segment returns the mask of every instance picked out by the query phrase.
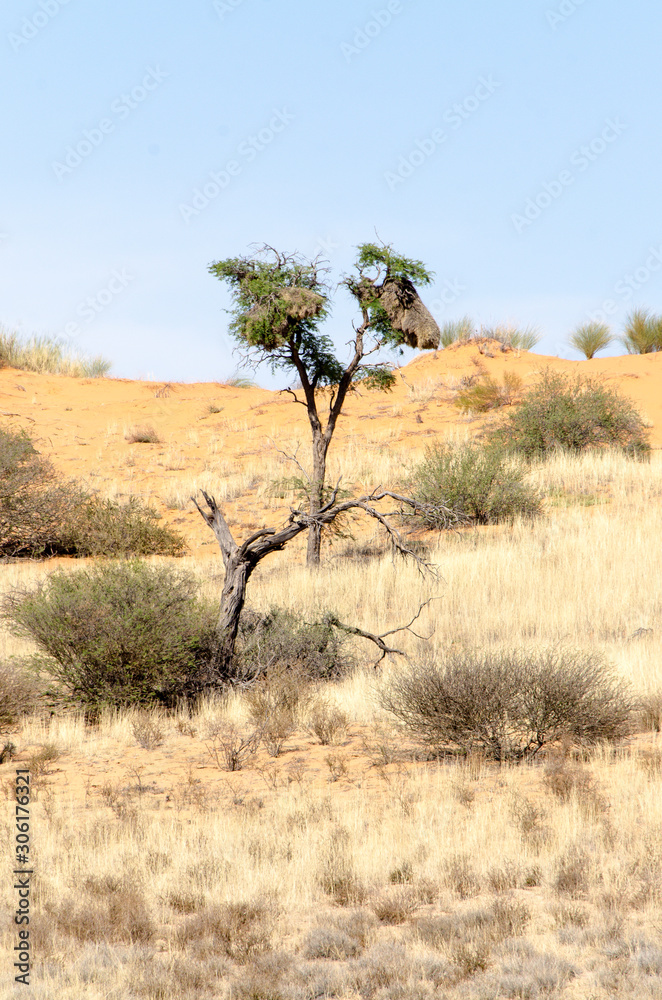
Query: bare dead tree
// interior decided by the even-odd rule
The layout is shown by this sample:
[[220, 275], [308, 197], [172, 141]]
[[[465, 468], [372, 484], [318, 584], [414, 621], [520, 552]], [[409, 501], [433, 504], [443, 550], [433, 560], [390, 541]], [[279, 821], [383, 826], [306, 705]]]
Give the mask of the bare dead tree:
[[[404, 516], [407, 510], [413, 515], [430, 515], [429, 505], [422, 504], [411, 498], [380, 489], [362, 497], [337, 502], [338, 484], [329, 499], [315, 514], [308, 510], [292, 509], [285, 525], [279, 529], [265, 527], [253, 533], [241, 544], [236, 543], [224, 516], [214, 497], [202, 491], [203, 506], [195, 498], [191, 498], [203, 519], [213, 532], [220, 547], [225, 569], [225, 575], [216, 634], [216, 645], [206, 681], [207, 686], [220, 686], [232, 678], [232, 664], [241, 613], [245, 602], [247, 583], [253, 571], [260, 561], [273, 552], [280, 551], [294, 538], [302, 532], [310, 529], [311, 524], [328, 525], [345, 512], [356, 509], [377, 520], [384, 529], [391, 542], [394, 553], [413, 559], [421, 571], [434, 574], [435, 568], [407, 545], [401, 534], [390, 522], [390, 517]], [[439, 506], [434, 509], [438, 519], [445, 520], [449, 528], [462, 522], [462, 516], [450, 508]], [[384, 513], [374, 505], [386, 499], [394, 499], [399, 505], [397, 510]], [[391, 632], [378, 637], [366, 632], [363, 637], [370, 638], [378, 644]], [[379, 647], [385, 653], [392, 651], [383, 644]]]

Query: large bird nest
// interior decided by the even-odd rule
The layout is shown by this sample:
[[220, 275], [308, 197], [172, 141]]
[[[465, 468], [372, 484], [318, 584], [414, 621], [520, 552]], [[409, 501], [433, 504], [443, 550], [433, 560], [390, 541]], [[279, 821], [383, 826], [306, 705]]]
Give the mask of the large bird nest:
[[380, 286], [374, 287], [381, 305], [387, 314], [393, 328], [402, 334], [405, 343], [409, 346], [421, 349], [437, 349], [440, 341], [440, 330], [432, 315], [423, 303], [411, 282], [405, 278], [388, 278]]

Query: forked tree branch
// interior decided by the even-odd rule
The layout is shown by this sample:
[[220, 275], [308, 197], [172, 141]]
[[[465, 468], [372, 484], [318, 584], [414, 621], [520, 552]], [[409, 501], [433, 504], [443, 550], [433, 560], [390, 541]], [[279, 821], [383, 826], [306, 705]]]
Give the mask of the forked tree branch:
[[396, 628], [380, 634], [374, 634], [360, 628], [342, 623], [335, 615], [326, 615], [323, 622], [340, 630], [372, 641], [381, 650], [381, 654], [372, 666], [376, 669], [387, 654], [399, 655], [407, 657], [407, 653], [399, 649], [388, 647], [384, 641], [386, 637], [401, 631], [409, 631], [418, 638], [429, 639], [433, 633], [426, 637], [420, 636], [411, 629], [411, 625], [418, 619], [423, 609], [437, 598], [433, 597], [422, 603], [417, 612], [407, 625]]

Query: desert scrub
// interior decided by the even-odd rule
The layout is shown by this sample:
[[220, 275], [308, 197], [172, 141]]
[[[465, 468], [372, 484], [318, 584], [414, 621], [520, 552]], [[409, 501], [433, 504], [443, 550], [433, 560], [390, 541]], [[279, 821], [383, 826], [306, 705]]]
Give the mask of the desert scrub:
[[487, 441], [491, 444], [521, 454], [528, 460], [543, 458], [559, 449], [578, 453], [589, 448], [615, 447], [634, 457], [647, 457], [650, 451], [647, 432], [641, 417], [631, 402], [615, 390], [596, 380], [579, 376], [574, 379], [549, 369], [544, 370], [538, 382], [524, 394], [520, 404], [509, 413], [505, 424], [487, 433]]
[[61, 691], [74, 703], [97, 712], [104, 706], [122, 707], [155, 704], [174, 705], [180, 699], [196, 694], [202, 686], [202, 676], [212, 650], [214, 611], [197, 598], [197, 585], [192, 575], [162, 566], [153, 566], [137, 561], [113, 562], [74, 572], [57, 571], [32, 588], [15, 588], [3, 599], [2, 616], [14, 634], [33, 640], [39, 651], [32, 663], [56, 681]]
[[521, 391], [523, 383], [521, 378], [517, 373], [505, 371], [501, 385], [495, 378], [487, 374], [481, 380], [465, 386], [460, 390], [455, 401], [455, 405], [464, 412], [486, 412], [492, 409], [513, 404]]
[[[415, 468], [406, 485], [412, 497], [432, 511], [444, 505], [453, 510], [464, 520], [483, 525], [513, 520], [517, 517], [537, 517], [543, 509], [541, 492], [527, 481], [528, 471], [521, 463], [500, 451], [471, 444], [453, 446], [446, 444], [429, 448], [423, 461]], [[447, 525], [431, 514], [415, 518], [422, 524], [434, 528], [441, 528]]]
[[182, 556], [187, 548], [184, 539], [177, 531], [159, 523], [161, 518], [157, 511], [143, 503], [139, 498], [131, 496], [124, 502], [89, 496], [82, 505], [69, 530], [69, 539], [76, 556], [134, 556], [157, 555]]
[[0, 428], [0, 555], [23, 557], [63, 555], [86, 556], [167, 555], [178, 556], [184, 554], [185, 544], [181, 535], [160, 523], [160, 515], [135, 497], [130, 497], [125, 503], [93, 496], [77, 482], [61, 480], [51, 463], [38, 452], [29, 436], [23, 431]]
[[274, 676], [284, 669], [297, 671], [310, 680], [334, 680], [346, 675], [353, 667], [354, 661], [347, 650], [347, 637], [325, 619], [333, 619], [334, 615], [323, 615], [320, 621], [307, 622], [293, 611], [273, 606], [264, 615], [250, 609], [244, 609], [240, 622], [236, 653], [233, 666], [236, 677], [248, 679], [264, 676], [269, 670]]
[[622, 738], [630, 731], [633, 706], [629, 689], [618, 681], [599, 655], [555, 648], [541, 652], [460, 650], [448, 652], [441, 661], [416, 665], [396, 674], [381, 690], [381, 704], [395, 716], [415, 738], [438, 753], [469, 754], [481, 751], [488, 759], [520, 761], [535, 756], [544, 746], [562, 739], [584, 745]]

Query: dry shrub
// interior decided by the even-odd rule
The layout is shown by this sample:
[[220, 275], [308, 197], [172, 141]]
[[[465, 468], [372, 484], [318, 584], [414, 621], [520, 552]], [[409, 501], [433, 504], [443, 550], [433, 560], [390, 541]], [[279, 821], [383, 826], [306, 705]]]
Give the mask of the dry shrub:
[[575, 798], [584, 812], [593, 815], [605, 812], [607, 805], [591, 772], [580, 764], [572, 764], [562, 752], [552, 756], [543, 773], [543, 785], [550, 791], [562, 802], [567, 802]]
[[662, 732], [662, 691], [657, 691], [647, 695], [641, 699], [639, 708], [641, 728], [645, 731]]
[[518, 887], [522, 881], [522, 870], [513, 862], [509, 861], [500, 866], [494, 866], [488, 871], [486, 881], [490, 890], [496, 893], [502, 893]]
[[638, 765], [647, 775], [652, 780], [659, 780], [662, 775], [662, 747], [643, 747], [636, 756], [636, 761]]
[[481, 880], [470, 860], [469, 856], [465, 854], [459, 854], [445, 861], [445, 884], [463, 900], [476, 895], [481, 891]]
[[240, 963], [246, 962], [271, 949], [275, 911], [274, 903], [261, 899], [250, 901], [238, 901], [209, 906], [188, 919], [176, 932], [175, 939], [180, 948], [200, 952], [222, 954]]
[[322, 890], [340, 906], [349, 906], [363, 903], [367, 895], [367, 888], [356, 873], [350, 849], [350, 836], [344, 828], [336, 828], [323, 848], [318, 881]]
[[179, 1000], [195, 1000], [202, 996], [207, 997], [227, 979], [228, 969], [226, 962], [206, 958], [203, 962], [198, 958], [177, 958], [164, 964], [153, 958], [149, 964], [145, 964], [140, 974], [130, 980], [131, 997], [140, 998], [147, 1000], [171, 1000], [175, 997]]
[[269, 754], [275, 757], [279, 755], [284, 745], [296, 728], [299, 719], [305, 711], [313, 696], [314, 687], [306, 671], [296, 664], [290, 668], [281, 662], [268, 667], [263, 676], [259, 677], [245, 693], [245, 699], [248, 706], [250, 719], [261, 731]]
[[143, 716], [132, 722], [132, 733], [138, 744], [144, 749], [151, 750], [162, 746], [164, 741], [164, 733], [158, 721], [147, 716]]
[[324, 698], [318, 698], [313, 704], [308, 712], [306, 728], [317, 740], [322, 745], [329, 745], [340, 741], [346, 732], [348, 721], [347, 714]]
[[[291, 1000], [292, 996], [312, 995], [307, 990], [305, 994], [292, 990], [293, 982], [303, 977], [293, 965], [293, 957], [286, 953], [278, 952], [257, 956], [243, 975], [233, 981], [231, 991], [232, 1000]], [[327, 994], [316, 991], [314, 995], [321, 996]]]
[[6, 733], [16, 729], [19, 722], [22, 717], [35, 711], [38, 706], [40, 697], [38, 687], [34, 678], [21, 667], [19, 663], [10, 661], [0, 663], [0, 733]]
[[388, 881], [392, 884], [402, 885], [412, 883], [414, 878], [414, 873], [412, 864], [408, 861], [405, 861], [394, 868], [389, 872]]
[[510, 651], [448, 650], [439, 664], [431, 662], [409, 668], [394, 676], [381, 692], [382, 705], [399, 719], [414, 736], [437, 752], [471, 753], [479, 749], [492, 759], [520, 761], [532, 757], [545, 745], [563, 739], [588, 744], [621, 738], [629, 732], [632, 702], [629, 692], [598, 655], [553, 647], [549, 650], [529, 653], [519, 650]]
[[222, 722], [210, 726], [209, 737], [206, 745], [212, 761], [220, 768], [230, 771], [240, 771], [257, 752], [262, 735], [260, 730], [255, 730], [243, 732], [232, 723]]
[[545, 823], [545, 811], [526, 797], [522, 795], [513, 797], [510, 806], [510, 814], [513, 821], [519, 830], [523, 841], [528, 844], [535, 850], [539, 851], [549, 836], [549, 830]]
[[161, 443], [161, 440], [155, 428], [151, 425], [140, 425], [127, 429], [124, 436], [126, 441], [130, 443]]
[[482, 412], [508, 405], [512, 405], [516, 400], [523, 386], [523, 380], [517, 373], [506, 371], [503, 374], [503, 380], [501, 384], [489, 374], [484, 376], [482, 380], [464, 388], [458, 393], [455, 403], [461, 411]]
[[586, 927], [589, 923], [590, 917], [589, 913], [583, 908], [575, 904], [562, 904], [553, 908], [552, 913], [556, 928], [564, 928], [570, 926], [582, 928]]
[[309, 959], [324, 959], [343, 960], [356, 957], [362, 953], [363, 949], [358, 941], [347, 933], [337, 927], [319, 926], [308, 934], [303, 947], [303, 955]]
[[[567, 982], [577, 976], [578, 972], [577, 968], [560, 956], [546, 953], [540, 954], [528, 944], [513, 942], [512, 946], [505, 948], [500, 970], [490, 977], [490, 996], [506, 997], [515, 999], [526, 998], [534, 999], [548, 997], [559, 997], [564, 995], [563, 988]], [[592, 997], [597, 994], [585, 994]]]
[[372, 910], [379, 921], [386, 924], [402, 924], [413, 914], [419, 904], [419, 899], [414, 889], [409, 886], [403, 886], [391, 890], [382, 892], [371, 904]]
[[325, 760], [330, 773], [329, 780], [333, 782], [337, 781], [341, 778], [347, 776], [348, 772], [348, 767], [347, 758], [339, 754], [333, 754], [326, 755]]
[[119, 887], [109, 892], [96, 903], [78, 903], [73, 898], [62, 902], [58, 908], [50, 911], [54, 923], [58, 930], [80, 942], [99, 942], [148, 943], [154, 937], [155, 927], [150, 916], [143, 896], [136, 890]]
[[204, 906], [204, 897], [200, 894], [184, 890], [173, 890], [166, 896], [166, 901], [171, 908], [176, 912], [182, 914], [189, 915], [196, 912]]
[[588, 894], [590, 879], [590, 858], [584, 849], [580, 846], [574, 845], [569, 848], [558, 858], [553, 883], [554, 889], [560, 894], [565, 894], [575, 898], [583, 897]]

